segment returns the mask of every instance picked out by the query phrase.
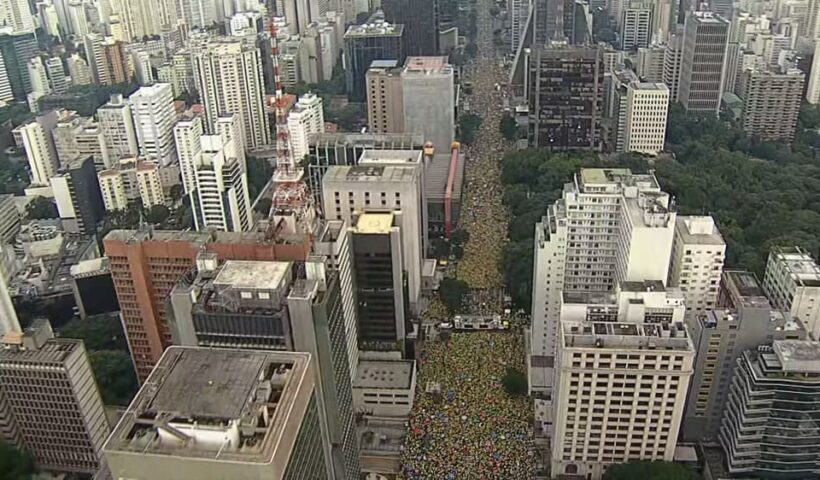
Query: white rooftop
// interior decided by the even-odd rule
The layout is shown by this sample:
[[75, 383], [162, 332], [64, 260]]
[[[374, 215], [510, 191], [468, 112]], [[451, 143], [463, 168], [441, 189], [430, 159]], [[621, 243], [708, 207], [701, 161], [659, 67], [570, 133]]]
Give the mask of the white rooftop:
[[249, 289], [272, 290], [278, 289], [282, 285], [286, 275], [290, 270], [291, 262], [265, 261], [227, 261], [217, 275], [213, 282], [214, 285], [230, 286], [237, 289]]

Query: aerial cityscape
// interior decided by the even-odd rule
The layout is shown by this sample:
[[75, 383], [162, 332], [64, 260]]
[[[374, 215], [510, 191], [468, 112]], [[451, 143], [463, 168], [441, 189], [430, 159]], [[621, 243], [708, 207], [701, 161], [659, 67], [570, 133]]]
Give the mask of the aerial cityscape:
[[0, 0], [0, 480], [639, 480], [820, 479], [820, 0]]

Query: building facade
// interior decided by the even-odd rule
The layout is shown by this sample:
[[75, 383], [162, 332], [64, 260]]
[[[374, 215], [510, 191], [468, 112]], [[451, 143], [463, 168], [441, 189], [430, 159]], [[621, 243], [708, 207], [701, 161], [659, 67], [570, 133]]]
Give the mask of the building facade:
[[137, 155], [139, 151], [139, 147], [130, 105], [120, 94], [113, 94], [107, 103], [97, 108], [96, 117], [104, 137], [104, 141], [112, 161], [116, 161], [122, 158]]
[[699, 114], [718, 114], [723, 91], [723, 72], [730, 22], [718, 15], [711, 12], [693, 12], [687, 15], [684, 28], [678, 100], [688, 112]]
[[345, 58], [346, 86], [348, 95], [352, 101], [364, 101], [366, 97], [366, 74], [373, 60], [395, 60], [402, 65], [405, 55], [403, 38], [404, 26], [400, 24], [389, 24], [377, 18], [371, 18], [365, 25], [350, 26], [344, 36], [345, 50]]
[[686, 298], [687, 316], [692, 317], [701, 315], [716, 307], [725, 256], [726, 245], [711, 216], [677, 216], [669, 274], [668, 285], [681, 288]]
[[83, 159], [76, 159], [62, 166], [49, 181], [56, 201], [57, 209], [65, 231], [71, 233], [79, 233], [85, 235], [96, 235], [97, 225], [103, 218], [105, 209], [94, 163], [90, 156]]
[[143, 86], [129, 97], [134, 126], [137, 136], [141, 158], [147, 160], [154, 161], [163, 166], [170, 164], [176, 157], [176, 153], [173, 135], [173, 127], [176, 116], [174, 112], [172, 90], [170, 84], [156, 84], [149, 86]]
[[798, 318], [804, 325], [807, 331], [817, 339], [820, 334], [820, 268], [811, 255], [799, 247], [774, 247], [770, 252], [767, 263], [763, 284], [763, 288], [773, 305], [778, 308], [789, 311], [791, 315]]
[[313, 93], [309, 93], [299, 98], [295, 105], [288, 114], [287, 121], [289, 132], [289, 138], [291, 145], [291, 153], [294, 159], [301, 161], [308, 153], [308, 135], [315, 133], [324, 133], [324, 112], [322, 98]]
[[746, 70], [742, 75], [738, 94], [743, 100], [743, 107], [741, 117], [741, 125], [748, 135], [767, 141], [779, 141], [790, 143], [794, 140], [803, 94], [804, 74], [795, 68], [785, 73], [775, 73], [767, 70]]

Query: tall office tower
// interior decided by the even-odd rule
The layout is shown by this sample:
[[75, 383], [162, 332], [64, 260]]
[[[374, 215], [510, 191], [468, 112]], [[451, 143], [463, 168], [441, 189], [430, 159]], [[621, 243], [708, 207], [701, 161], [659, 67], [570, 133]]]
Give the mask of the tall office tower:
[[90, 68], [93, 82], [99, 84], [109, 84], [108, 74], [108, 70], [105, 65], [106, 63], [104, 47], [104, 38], [100, 35], [96, 33], [88, 33], [83, 38], [87, 62]]
[[675, 289], [665, 289], [660, 281], [622, 282], [614, 297], [592, 293], [564, 294], [556, 359], [556, 394], [554, 428], [551, 438], [552, 452], [551, 477], [570, 474], [599, 480], [608, 465], [636, 460], [654, 460], [671, 461], [674, 455], [695, 353], [683, 323], [684, 307], [682, 295]]
[[322, 180], [322, 203], [325, 219], [345, 220], [349, 225], [355, 225], [354, 218], [357, 213], [382, 212], [401, 212], [400, 222], [401, 250], [397, 252], [407, 276], [407, 303], [413, 311], [417, 311], [421, 292], [421, 274], [427, 238], [427, 212], [424, 191], [424, 169], [421, 152], [393, 151], [384, 150], [380, 151], [365, 151], [357, 166], [340, 166], [330, 167]]
[[154, 232], [147, 230], [114, 230], [104, 238], [104, 250], [111, 263], [111, 271], [121, 309], [121, 315], [139, 380], [144, 381], [166, 347], [173, 343], [166, 315], [166, 299], [172, 288], [177, 282], [194, 264], [197, 254], [202, 250], [216, 252], [220, 259], [304, 261], [310, 249], [309, 238], [284, 238], [280, 236], [266, 237], [254, 232]]
[[664, 56], [663, 79], [663, 83], [666, 84], [670, 92], [670, 102], [679, 102], [679, 88], [682, 63], [683, 45], [683, 30], [679, 24], [669, 37], [669, 42], [666, 48]]
[[58, 212], [65, 232], [87, 235], [95, 235], [98, 222], [102, 220], [105, 210], [95, 167], [92, 157], [87, 157], [73, 160], [61, 167], [49, 181], [56, 201]]
[[31, 92], [31, 85], [27, 70], [28, 61], [38, 55], [39, 48], [34, 33], [15, 33], [11, 34], [0, 31], [0, 54], [4, 58], [5, 70], [14, 98], [19, 101], [26, 101], [27, 94]]
[[564, 0], [533, 0], [533, 8], [531, 16], [531, 24], [527, 27], [532, 30], [532, 47], [535, 48], [546, 46], [552, 41], [564, 41], [564, 14], [565, 4]]
[[283, 15], [290, 28], [290, 33], [297, 35], [304, 35], [307, 31], [310, 24], [318, 21], [320, 17], [320, 9], [318, 0], [283, 0]]
[[678, 100], [688, 113], [709, 114], [718, 115], [722, 93], [723, 70], [730, 22], [711, 12], [692, 12], [685, 19]]
[[91, 27], [86, 16], [85, 4], [79, 0], [69, 0], [66, 3], [66, 10], [68, 18], [68, 31], [77, 36], [81, 37], [91, 32]]
[[743, 353], [760, 345], [770, 344], [772, 340], [791, 339], [805, 339], [807, 334], [800, 321], [771, 306], [754, 275], [750, 272], [729, 270], [723, 273], [721, 307], [688, 318], [687, 323], [696, 351], [696, 361], [683, 421], [681, 438], [688, 442], [716, 442], [722, 419], [727, 417], [724, 412], [731, 384], [736, 380], [732, 378], [732, 371]]
[[727, 43], [722, 89], [724, 93], [737, 93], [735, 87], [738, 83], [740, 76], [745, 69], [741, 70], [745, 50], [739, 43]]
[[137, 83], [141, 85], [147, 85], [154, 82], [150, 54], [146, 51], [135, 51], [131, 53], [131, 62], [133, 62]]
[[308, 154], [308, 135], [315, 133], [320, 133], [324, 132], [324, 114], [322, 98], [312, 93], [307, 93], [301, 97], [290, 111], [287, 120], [293, 157], [300, 161]]
[[149, 209], [155, 205], [165, 204], [163, 189], [158, 165], [154, 162], [139, 160], [134, 157], [121, 159], [110, 168], [99, 172], [98, 179], [105, 209], [108, 212], [126, 209], [131, 201], [139, 198], [144, 208]]
[[791, 69], [784, 73], [777, 73], [767, 70], [746, 70], [742, 75], [738, 95], [743, 101], [743, 107], [741, 117], [741, 123], [744, 130], [751, 136], [770, 141], [779, 141], [790, 143], [794, 140], [803, 94], [804, 74], [796, 69]]
[[353, 224], [348, 232], [351, 238], [351, 254], [356, 288], [359, 346], [359, 350], [397, 350], [404, 351], [404, 342], [409, 329], [409, 311], [407, 307], [407, 274], [403, 267], [402, 252], [402, 213], [399, 211], [382, 213], [363, 213], [353, 218]]
[[59, 57], [51, 57], [45, 61], [45, 67], [50, 85], [52, 91], [59, 94], [64, 93], [68, 88], [68, 84], [63, 66], [62, 61]]
[[25, 150], [29, 166], [32, 184], [42, 186], [49, 185], [50, 178], [54, 175], [59, 165], [58, 159], [52, 136], [52, 131], [59, 120], [59, 112], [51, 111], [35, 118], [35, 120], [19, 126], [12, 131], [17, 145]]
[[621, 64], [613, 69], [610, 75], [609, 82], [609, 92], [605, 96], [604, 115], [610, 119], [609, 131], [611, 138], [606, 139], [610, 144], [615, 146], [614, 150], [619, 151], [623, 151], [624, 134], [626, 123], [628, 88], [631, 83], [639, 82], [639, 79], [633, 70]]
[[517, 51], [525, 35], [525, 31], [527, 27], [529, 16], [532, 10], [532, 0], [510, 0], [508, 4], [508, 12], [510, 23], [510, 31], [511, 47], [513, 54]]
[[82, 117], [73, 112], [67, 113], [60, 120], [52, 131], [57, 156], [61, 165], [65, 165], [74, 160], [91, 157], [97, 170], [102, 170], [111, 166], [111, 161], [103, 131], [91, 118]]
[[813, 407], [820, 391], [818, 376], [820, 372], [820, 344], [814, 341], [783, 340], [773, 342], [772, 346], [761, 346], [755, 351], [746, 351], [737, 363], [728, 401], [719, 436], [719, 440], [725, 454], [728, 472], [734, 476], [751, 476], [763, 478], [812, 478], [820, 475], [816, 429]]
[[352, 101], [364, 101], [366, 97], [366, 74], [372, 62], [376, 60], [395, 60], [401, 65], [405, 58], [403, 39], [404, 25], [387, 23], [375, 13], [364, 25], [351, 25], [344, 35], [345, 51], [345, 57], [346, 87], [348, 95]]
[[667, 279], [677, 214], [670, 210], [670, 196], [662, 191], [654, 174], [633, 174], [629, 169], [582, 169], [572, 182], [564, 186], [563, 198], [549, 208], [547, 216], [536, 224], [533, 284], [530, 378], [531, 390], [550, 398], [552, 390], [552, 378], [562, 295], [594, 291], [603, 292], [612, 291], [618, 283], [626, 281], [657, 280], [663, 281]]
[[66, 59], [66, 63], [72, 86], [73, 85], [86, 85], [92, 83], [92, 73], [86, 60], [79, 56], [78, 54], [74, 53]]
[[455, 131], [455, 110], [454, 71], [451, 65], [447, 64], [446, 57], [408, 57], [401, 75], [404, 131], [411, 133], [421, 133], [425, 141], [431, 141], [437, 151], [448, 152], [454, 139]]
[[46, 34], [60, 38], [62, 37], [59, 20], [55, 6], [51, 3], [50, 3], [44, 1], [36, 3], [39, 22]]
[[820, 268], [811, 255], [799, 247], [773, 247], [770, 252], [764, 277], [763, 288], [773, 305], [778, 308], [789, 311], [792, 316], [800, 319], [808, 332], [815, 338], [820, 338]]
[[192, 173], [195, 180], [194, 190], [189, 192], [194, 218], [194, 223], [197, 230], [215, 229], [225, 231], [249, 231], [253, 226], [253, 215], [249, 194], [244, 150], [239, 145], [239, 127], [236, 115], [217, 119], [217, 123], [226, 122], [236, 127], [232, 133], [228, 131], [214, 135], [204, 135], [200, 137], [201, 150], [193, 155]]
[[103, 135], [105, 144], [109, 154], [109, 158], [113, 161], [126, 157], [134, 156], [139, 152], [139, 148], [130, 103], [124, 100], [122, 94], [112, 94], [108, 102], [97, 109], [96, 115], [98, 123]]
[[203, 121], [201, 116], [195, 116], [190, 118], [185, 118], [176, 123], [173, 130], [181, 174], [182, 185], [186, 194], [190, 193], [196, 189], [195, 164], [202, 149], [201, 138], [204, 132]]
[[557, 45], [544, 48], [539, 47], [532, 50], [527, 77], [529, 97], [530, 125], [529, 138], [532, 147], [561, 151], [579, 149], [599, 150], [602, 145], [601, 121], [603, 105], [604, 72], [600, 47], [570, 47]]
[[632, 82], [627, 87], [623, 135], [616, 144], [625, 152], [636, 152], [648, 155], [656, 155], [664, 149], [668, 104], [669, 106], [669, 89], [662, 83]]
[[645, 48], [649, 46], [653, 34], [652, 29], [652, 23], [653, 5], [649, 3], [637, 2], [631, 2], [623, 8], [621, 26], [621, 41], [623, 49], [634, 51], [640, 48]]
[[[820, 41], [815, 40], [815, 47], [808, 83], [808, 87], [805, 96], [808, 103], [815, 105], [820, 103]], [[818, 5], [820, 5], [820, 0], [817, 0]]]
[[218, 40], [213, 40], [194, 51], [193, 56], [195, 83], [203, 101], [207, 124], [206, 131], [212, 131], [217, 120], [222, 115], [235, 114], [240, 122], [242, 133], [242, 143], [245, 148], [256, 148], [270, 143], [270, 127], [263, 103], [264, 86], [259, 49], [239, 39], [226, 37]]
[[176, 117], [173, 105], [173, 98], [170, 84], [155, 84], [150, 86], [143, 86], [129, 97], [129, 102], [139, 145], [140, 155], [143, 159], [155, 161], [162, 166], [172, 163], [176, 156], [173, 134], [173, 127]]
[[686, 300], [687, 318], [693, 318], [715, 308], [724, 264], [726, 245], [712, 217], [708, 216], [678, 216], [676, 220], [674, 241], [672, 251], [668, 282], [669, 286], [679, 287], [683, 292]]
[[666, 49], [666, 45], [662, 44], [653, 44], [646, 48], [638, 48], [636, 72], [639, 77], [642, 81], [654, 83], [663, 83], [664, 61]]
[[0, 339], [0, 402], [0, 426], [0, 438], [27, 450], [32, 456], [38, 468], [48, 471], [93, 476], [101, 472], [103, 444], [110, 429], [82, 340], [55, 338], [48, 321], [38, 320], [24, 332], [13, 332]]
[[669, 39], [670, 34], [673, 33], [677, 24], [680, 2], [673, 0], [662, 0], [653, 3], [652, 28], [653, 41], [666, 43]]
[[22, 32], [33, 32], [37, 25], [33, 14], [31, 11], [29, 2], [26, 0], [6, 0], [6, 4], [0, 7], [0, 25], [10, 26], [13, 33]]
[[40, 57], [35, 57], [28, 61], [27, 70], [31, 85], [31, 92], [28, 96], [29, 103], [33, 112], [40, 110], [36, 105], [36, 101], [40, 98], [51, 92], [46, 70]]
[[331, 440], [327, 454], [332, 460], [333, 478], [355, 478], [358, 464], [351, 390], [351, 366], [348, 361], [347, 349], [348, 341], [339, 282], [336, 276], [324, 270], [324, 262], [317, 258], [307, 262], [307, 279], [294, 279], [294, 265], [290, 262], [228, 261], [218, 267], [215, 254], [202, 254], [197, 260], [197, 276], [183, 278], [169, 296], [173, 308], [172, 333], [176, 345], [264, 350], [284, 350], [310, 353], [314, 361], [321, 423]]
[[0, 105], [4, 105], [15, 100], [10, 81], [5, 65], [5, 61], [2, 52], [0, 52]]
[[206, 0], [183, 0], [180, 2], [181, 8], [181, 17], [190, 28], [211, 26], [216, 20], [216, 15], [214, 2]]
[[423, 0], [419, 1], [401, 0], [382, 0], [381, 5], [385, 20], [390, 23], [404, 25], [404, 53], [409, 56], [430, 56], [439, 54], [438, 12], [439, 14], [438, 0]]
[[366, 82], [368, 121], [369, 131], [375, 133], [399, 133], [404, 132], [403, 102], [401, 68], [397, 68], [397, 62], [393, 60], [377, 60], [372, 63], [366, 74]]
[[327, 478], [326, 459], [324, 453], [329, 438], [322, 435], [313, 365], [309, 353], [251, 351], [181, 347], [170, 347], [104, 445], [104, 452], [113, 477], [140, 480], [189, 480], [205, 478], [263, 478], [280, 480], [302, 478]]

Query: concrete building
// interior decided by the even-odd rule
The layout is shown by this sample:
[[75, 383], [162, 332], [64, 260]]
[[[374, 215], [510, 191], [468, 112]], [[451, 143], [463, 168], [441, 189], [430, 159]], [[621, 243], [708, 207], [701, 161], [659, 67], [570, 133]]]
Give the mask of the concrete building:
[[796, 340], [773, 341], [772, 346], [763, 346], [754, 351], [746, 351], [737, 363], [719, 435], [729, 472], [733, 475], [752, 476], [764, 478], [812, 478], [820, 474], [816, 425], [812, 417], [814, 401], [820, 393], [818, 378], [820, 371], [820, 349], [817, 342]]
[[371, 63], [366, 75], [367, 106], [368, 116], [368, 130], [373, 133], [381, 134], [390, 133], [400, 133], [404, 132], [403, 100], [401, 70], [395, 60], [376, 60]]
[[105, 209], [108, 212], [127, 209], [129, 203], [139, 198], [144, 208], [149, 209], [153, 206], [166, 204], [161, 177], [161, 169], [155, 162], [140, 160], [136, 157], [122, 158], [110, 168], [98, 173], [98, 179]]
[[627, 5], [623, 7], [622, 18], [620, 25], [621, 43], [623, 50], [635, 51], [640, 48], [645, 48], [649, 46], [653, 34], [652, 27], [652, 22], [653, 4], [641, 2], [631, 2]]
[[32, 185], [44, 186], [49, 185], [50, 178], [54, 175], [59, 165], [52, 135], [52, 131], [59, 120], [61, 114], [56, 111], [51, 111], [41, 115], [37, 116], [34, 121], [20, 125], [12, 131], [17, 146], [25, 150], [30, 172]]
[[683, 30], [682, 26], [678, 25], [675, 31], [671, 34], [664, 54], [663, 83], [666, 84], [670, 92], [670, 102], [679, 102], [679, 89], [683, 49]]
[[687, 112], [718, 115], [723, 89], [723, 72], [730, 22], [718, 15], [711, 12], [693, 12], [686, 16], [684, 29], [678, 101], [683, 105]]
[[[814, 53], [811, 66], [810, 74], [808, 80], [808, 85], [805, 96], [807, 102], [813, 105], [820, 103], [820, 41], [816, 40], [814, 42]], [[819, 7], [820, 7], [820, 2], [813, 2]]]
[[32, 326], [24, 332], [9, 332], [1, 339], [0, 358], [0, 426], [0, 438], [31, 453], [37, 467], [42, 470], [92, 476], [105, 473], [102, 458], [102, 447], [110, 429], [82, 340], [55, 338], [48, 321], [36, 320]]
[[25, 0], [9, 0], [0, 10], [0, 24], [10, 27], [12, 32], [33, 32], [37, 25], [33, 14], [32, 14], [29, 2]]
[[425, 142], [431, 141], [435, 149], [442, 152], [448, 152], [455, 136], [455, 104], [454, 71], [452, 66], [447, 63], [447, 57], [408, 57], [401, 74], [403, 119], [404, 133], [422, 133]]
[[45, 66], [51, 90], [55, 93], [62, 94], [68, 89], [68, 84], [63, 66], [62, 61], [59, 57], [51, 57], [45, 61]]
[[113, 94], [107, 103], [98, 108], [96, 114], [97, 120], [103, 134], [105, 146], [108, 151], [110, 160], [114, 162], [122, 158], [136, 155], [140, 152], [130, 103], [124, 100], [122, 94]]
[[366, 74], [373, 60], [395, 60], [400, 64], [404, 62], [405, 53], [403, 36], [404, 26], [400, 24], [391, 24], [378, 17], [378, 12], [362, 25], [354, 25], [350, 26], [344, 36], [345, 54], [346, 87], [348, 95], [352, 101], [364, 101], [366, 97]]
[[66, 59], [66, 63], [70, 79], [72, 85], [87, 85], [92, 83], [91, 71], [89, 66], [85, 59], [84, 59], [75, 53], [70, 56]]
[[309, 93], [300, 97], [288, 114], [287, 121], [289, 132], [289, 137], [291, 148], [291, 153], [294, 159], [301, 161], [308, 153], [308, 135], [315, 133], [324, 133], [324, 115], [323, 102], [321, 98], [315, 94]]
[[793, 318], [786, 312], [775, 309], [765, 297], [755, 276], [751, 272], [729, 270], [723, 274], [723, 288], [727, 293], [725, 302], [719, 307], [688, 318], [687, 325], [696, 350], [694, 374], [690, 386], [682, 428], [682, 440], [689, 442], [700, 442], [715, 443], [717, 439], [730, 389], [733, 382], [732, 371], [744, 352], [756, 349], [759, 345], [770, 344], [772, 340], [791, 339], [806, 339], [806, 332], [800, 321]]
[[280, 479], [301, 478], [325, 478], [328, 474], [325, 454], [328, 438], [322, 435], [313, 365], [309, 353], [275, 352], [170, 347], [105, 444], [104, 451], [112, 475], [117, 478], [165, 480], [191, 480], [206, 477], [227, 478], [234, 477]]
[[4, 60], [5, 70], [14, 98], [19, 101], [26, 101], [27, 94], [31, 92], [31, 84], [27, 70], [28, 61], [38, 55], [39, 49], [36, 37], [33, 31], [27, 32], [10, 32], [8, 29], [0, 33], [0, 53]]
[[357, 166], [336, 166], [329, 169], [322, 180], [322, 206], [326, 218], [346, 221], [350, 225], [355, 225], [354, 218], [359, 213], [375, 213], [400, 212], [401, 248], [398, 254], [402, 270], [406, 271], [408, 294], [406, 298], [410, 308], [416, 311], [420, 297], [422, 268], [427, 241], [427, 212], [424, 189], [424, 169], [421, 152], [412, 152], [383, 150], [379, 151], [365, 151]]
[[678, 287], [684, 292], [688, 318], [699, 316], [716, 307], [718, 295], [725, 257], [726, 245], [712, 217], [708, 216], [678, 216], [676, 220], [668, 282], [669, 286]]
[[80, 261], [70, 268], [72, 287], [79, 317], [84, 319], [90, 316], [109, 314], [109, 321], [118, 322], [117, 315], [119, 311], [119, 306], [116, 299], [116, 294], [111, 276], [109, 260], [104, 257], [99, 257]]
[[578, 475], [600, 480], [607, 466], [634, 460], [652, 460], [673, 461], [689, 381], [693, 371], [694, 350], [683, 324], [684, 309], [683, 296], [674, 289], [665, 289], [661, 281], [621, 283], [615, 295], [598, 293], [564, 294], [556, 361], [556, 397], [554, 406], [555, 418], [552, 439], [551, 476]]
[[173, 132], [174, 136], [181, 174], [182, 185], [186, 194], [190, 193], [196, 189], [195, 164], [202, 149], [201, 138], [204, 133], [204, 122], [202, 116], [192, 116], [194, 117], [180, 119], [174, 126]]
[[58, 159], [61, 165], [65, 165], [74, 160], [91, 157], [97, 170], [102, 170], [107, 168], [111, 165], [111, 161], [104, 133], [100, 126], [90, 118], [80, 116], [73, 112], [66, 112], [53, 129], [52, 134]]
[[600, 47], [573, 47], [557, 45], [548, 47], [536, 47], [531, 51], [527, 76], [527, 87], [529, 107], [529, 142], [532, 147], [559, 151], [580, 149], [599, 150], [602, 146], [603, 135], [600, 124], [603, 113], [604, 72]]
[[17, 234], [21, 228], [21, 219], [14, 200], [14, 196], [10, 194], [0, 195], [0, 241], [4, 244], [12, 244]]
[[111, 263], [111, 271], [121, 309], [121, 316], [138, 377], [142, 382], [146, 379], [165, 348], [172, 344], [172, 334], [167, 322], [167, 296], [182, 276], [191, 269], [199, 252], [204, 251], [216, 252], [221, 260], [305, 260], [310, 250], [310, 242], [304, 238], [266, 237], [262, 232], [208, 232], [154, 231], [147, 230], [113, 230], [104, 239], [104, 250]]
[[15, 100], [10, 81], [9, 76], [6, 70], [5, 61], [2, 52], [0, 52], [0, 104], [5, 105]]
[[97, 224], [104, 218], [104, 206], [96, 171], [92, 157], [82, 158], [78, 158], [62, 166], [50, 180], [51, 188], [54, 196], [61, 221], [66, 232], [87, 235], [96, 235]]
[[176, 156], [173, 134], [173, 128], [176, 118], [173, 105], [173, 98], [170, 84], [155, 84], [150, 86], [143, 86], [129, 97], [129, 102], [138, 141], [140, 157], [146, 160], [154, 161], [163, 166], [167, 165], [173, 162]]
[[666, 49], [666, 44], [653, 44], [645, 48], [638, 48], [637, 58], [636, 73], [642, 81], [653, 83], [663, 83], [664, 62]]
[[384, 17], [387, 22], [404, 25], [404, 33], [405, 55], [428, 56], [439, 54], [439, 6], [437, 0], [412, 1], [408, 0], [384, 0], [380, 3], [384, 13]]
[[268, 117], [263, 106], [264, 85], [260, 50], [253, 45], [236, 38], [225, 37], [220, 39], [213, 39], [192, 51], [194, 83], [202, 98], [205, 112], [206, 131], [213, 133], [218, 117], [233, 114], [237, 116], [241, 129], [241, 144], [243, 149], [259, 147], [270, 143], [270, 127]]
[[635, 152], [647, 155], [656, 155], [664, 150], [664, 146], [669, 100], [669, 89], [662, 83], [632, 82], [627, 86], [623, 127], [619, 132], [619, 138], [617, 144], [619, 151], [630, 152]]
[[416, 375], [415, 360], [360, 360], [353, 381], [353, 402], [357, 412], [364, 415], [379, 417], [400, 417], [408, 418], [413, 406], [416, 384]]
[[48, 76], [45, 66], [41, 57], [38, 56], [30, 59], [27, 65], [27, 71], [31, 85], [32, 93], [37, 95], [38, 98], [51, 92], [51, 88], [49, 83]]
[[747, 70], [742, 74], [738, 94], [743, 100], [743, 108], [741, 118], [741, 124], [748, 135], [764, 140], [791, 143], [794, 138], [803, 95], [804, 74], [796, 69], [783, 73], [776, 73], [764, 70]]
[[820, 337], [820, 267], [808, 253], [799, 247], [773, 247], [768, 258], [763, 285], [763, 289], [774, 306], [787, 311], [802, 322], [806, 329], [815, 339]]

